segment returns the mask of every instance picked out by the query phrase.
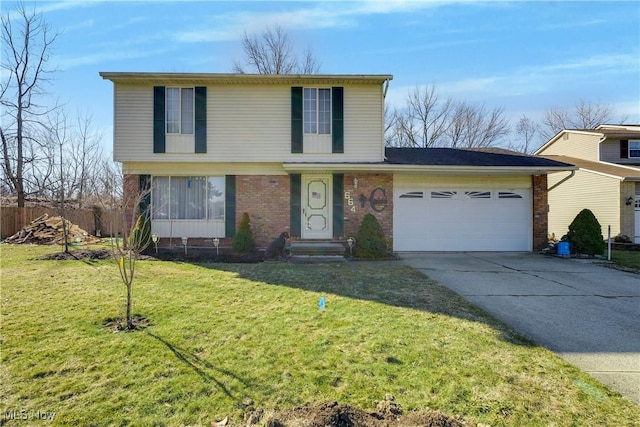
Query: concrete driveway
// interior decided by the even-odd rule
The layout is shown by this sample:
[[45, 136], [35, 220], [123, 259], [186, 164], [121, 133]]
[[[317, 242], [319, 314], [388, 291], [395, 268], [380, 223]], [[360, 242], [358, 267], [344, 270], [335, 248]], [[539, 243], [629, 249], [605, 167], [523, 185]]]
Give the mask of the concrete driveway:
[[402, 261], [449, 288], [543, 346], [555, 352], [568, 361], [636, 403], [640, 405], [640, 275], [623, 272], [585, 261], [559, 258], [527, 253], [472, 253], [400, 253]]

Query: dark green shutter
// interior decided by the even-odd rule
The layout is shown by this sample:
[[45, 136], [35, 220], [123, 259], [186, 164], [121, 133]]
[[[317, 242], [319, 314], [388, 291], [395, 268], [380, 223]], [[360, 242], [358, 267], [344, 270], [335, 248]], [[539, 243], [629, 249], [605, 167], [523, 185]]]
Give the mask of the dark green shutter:
[[333, 174], [333, 237], [342, 237], [344, 234], [344, 174]]
[[625, 159], [629, 158], [628, 157], [628, 140], [620, 140], [620, 158]]
[[236, 226], [236, 175], [227, 175], [225, 178], [225, 237], [229, 238], [235, 236]]
[[139, 214], [142, 215], [149, 216], [150, 213], [149, 210], [151, 203], [151, 175], [139, 175], [139, 190], [141, 197], [139, 208]]
[[332, 90], [332, 153], [344, 153], [344, 91], [343, 87], [333, 87]]
[[165, 153], [166, 149], [166, 140], [165, 117], [165, 86], [154, 86], [153, 91], [153, 153]]
[[303, 87], [292, 87], [291, 90], [291, 153], [303, 153]]
[[301, 237], [301, 217], [302, 213], [301, 198], [301, 174], [291, 174], [290, 177], [290, 235], [293, 237]]
[[195, 87], [194, 93], [195, 97], [195, 117], [194, 128], [195, 134], [194, 133], [195, 141], [195, 153], [207, 153], [207, 131], [206, 108], [206, 103], [207, 87]]

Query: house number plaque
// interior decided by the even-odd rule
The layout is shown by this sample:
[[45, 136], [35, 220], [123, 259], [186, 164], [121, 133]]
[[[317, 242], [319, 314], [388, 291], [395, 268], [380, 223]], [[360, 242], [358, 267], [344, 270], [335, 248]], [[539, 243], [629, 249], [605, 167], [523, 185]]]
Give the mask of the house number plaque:
[[352, 196], [351, 191], [345, 191], [344, 196], [350, 211], [352, 212], [356, 212], [356, 209], [353, 197]]

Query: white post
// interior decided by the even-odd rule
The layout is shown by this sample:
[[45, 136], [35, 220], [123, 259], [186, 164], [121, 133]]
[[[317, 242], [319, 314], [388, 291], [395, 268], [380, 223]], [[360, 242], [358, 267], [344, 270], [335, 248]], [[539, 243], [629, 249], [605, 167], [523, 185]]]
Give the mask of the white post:
[[609, 224], [608, 229], [608, 253], [607, 260], [610, 261], [611, 261], [611, 227]]

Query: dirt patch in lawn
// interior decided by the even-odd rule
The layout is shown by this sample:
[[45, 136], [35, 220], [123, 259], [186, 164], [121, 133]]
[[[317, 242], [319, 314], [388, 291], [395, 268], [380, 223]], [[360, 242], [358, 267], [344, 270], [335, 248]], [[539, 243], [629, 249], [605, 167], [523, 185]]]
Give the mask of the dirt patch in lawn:
[[34, 258], [36, 260], [99, 260], [112, 259], [113, 256], [111, 251], [107, 249], [75, 249], [68, 252], [58, 252], [49, 254]]
[[[449, 416], [439, 411], [433, 411], [411, 412], [403, 415], [401, 407], [391, 399], [387, 399], [377, 403], [376, 411], [370, 413], [354, 407], [333, 402], [310, 405], [289, 410], [274, 412], [268, 415], [260, 409], [246, 413], [243, 425], [264, 425], [268, 427], [296, 427], [300, 426], [313, 427], [439, 427], [458, 427], [477, 426], [467, 422], [462, 418]], [[225, 421], [211, 425], [226, 425]]]
[[[257, 263], [263, 261], [263, 254], [259, 252], [245, 254], [225, 253], [216, 254], [216, 252], [209, 249], [204, 250], [192, 249], [186, 254], [182, 251], [176, 250], [172, 251], [164, 250], [157, 254], [152, 253], [148, 254], [141, 254], [138, 259], [143, 260], [153, 260], [183, 262], [200, 263]], [[100, 249], [73, 249], [68, 252], [58, 252], [34, 258], [36, 260], [103, 260], [114, 259], [113, 251], [109, 249], [104, 248]]]
[[107, 328], [113, 332], [131, 332], [135, 330], [141, 330], [146, 328], [151, 325], [150, 321], [147, 318], [137, 315], [132, 317], [132, 327], [128, 327], [126, 319], [120, 318], [113, 318], [107, 319], [103, 322], [103, 326]]

